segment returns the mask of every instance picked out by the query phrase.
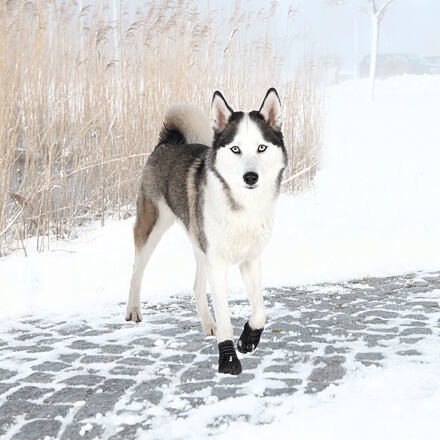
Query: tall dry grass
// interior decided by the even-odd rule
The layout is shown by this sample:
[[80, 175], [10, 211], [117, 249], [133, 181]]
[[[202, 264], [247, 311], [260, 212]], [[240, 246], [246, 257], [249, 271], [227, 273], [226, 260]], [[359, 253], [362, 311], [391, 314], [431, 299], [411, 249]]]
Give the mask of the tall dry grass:
[[[192, 0], [148, 2], [132, 17], [122, 5], [119, 21], [112, 20], [112, 12], [104, 0], [83, 8], [73, 2], [8, 0], [0, 4], [0, 256], [20, 247], [25, 251], [28, 237], [36, 237], [38, 250], [46, 249], [53, 237], [62, 238], [74, 236], [78, 226], [92, 219], [104, 220], [109, 213], [124, 217], [132, 212], [140, 173], [147, 156], [155, 144], [163, 113], [172, 102], [193, 102], [208, 112], [212, 91], [220, 88], [233, 106], [249, 109], [258, 106], [267, 87], [276, 86], [282, 98], [285, 111], [285, 138], [290, 150], [290, 161], [283, 190], [291, 192], [305, 189], [310, 185], [317, 166], [321, 124], [321, 71], [305, 63], [295, 72], [286, 71], [284, 51], [274, 47], [269, 31], [276, 4], [269, 11], [243, 12], [237, 0], [230, 20], [219, 23], [213, 11], [200, 12]], [[253, 37], [252, 28], [263, 26], [267, 29]]]

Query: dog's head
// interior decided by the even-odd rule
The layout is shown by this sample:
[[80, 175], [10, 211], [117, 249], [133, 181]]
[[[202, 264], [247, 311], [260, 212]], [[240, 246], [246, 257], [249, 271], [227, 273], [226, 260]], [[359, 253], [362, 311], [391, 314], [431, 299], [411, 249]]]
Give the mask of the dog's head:
[[246, 191], [256, 190], [263, 188], [274, 187], [278, 192], [282, 173], [287, 163], [287, 155], [281, 130], [282, 121], [281, 104], [277, 91], [272, 87], [267, 92], [259, 110], [247, 113], [240, 111], [235, 112], [228, 104], [222, 94], [218, 90], [214, 93], [211, 107], [214, 132], [213, 148], [215, 152], [215, 166], [218, 172], [233, 190], [242, 189]]

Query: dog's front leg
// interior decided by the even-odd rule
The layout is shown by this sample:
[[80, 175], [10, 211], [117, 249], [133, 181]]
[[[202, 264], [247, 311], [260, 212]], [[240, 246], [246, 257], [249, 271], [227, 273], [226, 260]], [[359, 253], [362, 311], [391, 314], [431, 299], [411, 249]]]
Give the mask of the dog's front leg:
[[219, 365], [218, 369], [219, 373], [236, 375], [241, 373], [242, 369], [241, 364], [236, 354], [233, 342], [233, 331], [230, 316], [227, 297], [227, 275], [228, 265], [223, 259], [216, 257], [208, 256], [207, 263], [207, 270], [208, 278], [211, 289], [216, 322], [217, 326], [217, 338], [219, 350]]
[[237, 344], [238, 350], [242, 353], [247, 353], [255, 350], [259, 342], [266, 321], [261, 284], [261, 265], [258, 257], [244, 262], [240, 265], [240, 269], [243, 279], [252, 307], [252, 312], [251, 316], [246, 324]]
[[215, 323], [210, 312], [207, 299], [206, 286], [207, 271], [206, 266], [206, 255], [197, 249], [195, 250], [196, 264], [196, 275], [194, 285], [194, 293], [197, 307], [202, 324], [203, 329], [206, 336], [215, 336], [217, 332]]

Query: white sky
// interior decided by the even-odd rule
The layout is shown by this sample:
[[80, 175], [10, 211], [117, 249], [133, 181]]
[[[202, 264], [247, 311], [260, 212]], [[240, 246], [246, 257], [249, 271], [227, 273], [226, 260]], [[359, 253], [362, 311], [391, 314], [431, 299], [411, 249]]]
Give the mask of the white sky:
[[[346, 59], [353, 57], [354, 47], [354, 30], [356, 21], [359, 31], [359, 52], [361, 57], [369, 53], [370, 24], [368, 14], [362, 11], [361, 7], [367, 4], [367, 0], [346, 0], [347, 6], [328, 6], [325, 0], [301, 0], [300, 5], [300, 12], [297, 17], [298, 25], [303, 28], [310, 42], [315, 42], [316, 46], [331, 52], [338, 53]], [[440, 55], [440, 0], [394, 0], [388, 8], [382, 22], [380, 41], [380, 52], [410, 53], [424, 55]], [[376, 0], [377, 4], [383, 4], [384, 0]]]
[[[288, 33], [290, 51], [297, 53], [302, 58], [303, 53], [312, 51], [316, 55], [326, 54], [339, 56], [345, 66], [352, 64], [355, 59], [357, 50], [359, 59], [370, 53], [370, 22], [367, 10], [367, 0], [345, 0], [343, 5], [335, 6], [330, 6], [328, 0], [305, 0], [287, 1], [279, 0], [278, 5], [278, 12], [274, 20], [273, 33], [278, 34], [283, 38]], [[394, 0], [388, 8], [383, 19], [381, 27], [379, 52], [386, 53], [402, 53], [423, 55], [440, 55], [440, 0]], [[250, 9], [270, 8], [270, 2], [266, 0], [246, 0], [241, 2], [242, 8]], [[287, 21], [287, 12], [290, 6], [297, 8], [298, 13]], [[218, 0], [211, 2], [212, 7], [222, 3]], [[382, 5], [385, 0], [376, 0], [377, 5]]]

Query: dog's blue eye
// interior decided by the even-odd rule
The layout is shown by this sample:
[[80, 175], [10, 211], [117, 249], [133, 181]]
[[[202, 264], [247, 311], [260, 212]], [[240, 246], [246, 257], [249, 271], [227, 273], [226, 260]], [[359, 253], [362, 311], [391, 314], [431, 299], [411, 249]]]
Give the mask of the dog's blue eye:
[[238, 154], [240, 153], [240, 148], [237, 146], [233, 146], [230, 148], [233, 153]]
[[258, 152], [264, 152], [267, 148], [267, 146], [265, 145], [259, 145], [258, 150]]

